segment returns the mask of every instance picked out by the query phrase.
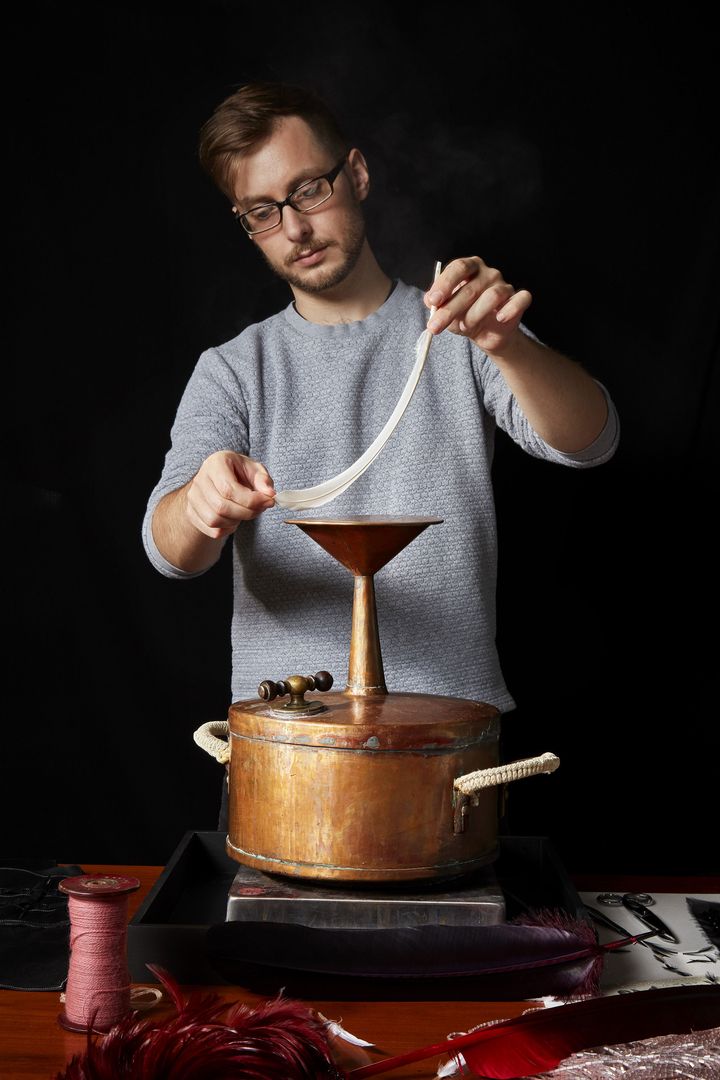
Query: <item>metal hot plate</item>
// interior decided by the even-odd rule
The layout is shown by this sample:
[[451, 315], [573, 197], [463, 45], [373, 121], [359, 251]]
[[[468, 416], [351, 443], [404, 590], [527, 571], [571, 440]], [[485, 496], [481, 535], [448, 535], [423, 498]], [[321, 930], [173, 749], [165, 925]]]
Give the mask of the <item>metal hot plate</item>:
[[240, 866], [228, 894], [226, 921], [267, 922], [300, 925], [322, 929], [383, 929], [432, 925], [463, 926], [498, 925], [506, 920], [505, 900], [493, 867], [488, 865], [475, 873], [448, 881], [417, 883], [370, 889], [343, 887], [298, 879], [283, 878], [266, 874], [252, 867]]

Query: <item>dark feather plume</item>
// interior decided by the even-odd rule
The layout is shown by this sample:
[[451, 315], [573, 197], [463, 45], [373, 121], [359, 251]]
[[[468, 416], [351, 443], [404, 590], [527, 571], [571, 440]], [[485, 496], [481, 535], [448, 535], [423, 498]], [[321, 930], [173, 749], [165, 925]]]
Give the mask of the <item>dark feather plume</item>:
[[226, 1004], [215, 994], [183, 996], [179, 986], [163, 968], [148, 964], [174, 1001], [176, 1014], [166, 1019], [139, 1018], [133, 1012], [121, 1021], [100, 1041], [89, 1034], [85, 1054], [74, 1056], [63, 1073], [57, 1074], [56, 1080], [223, 1080], [232, 1077], [255, 1080], [341, 1080], [342, 1076], [331, 1058], [324, 1023], [312, 1009], [302, 1003], [277, 997], [253, 1008], [240, 1003]]

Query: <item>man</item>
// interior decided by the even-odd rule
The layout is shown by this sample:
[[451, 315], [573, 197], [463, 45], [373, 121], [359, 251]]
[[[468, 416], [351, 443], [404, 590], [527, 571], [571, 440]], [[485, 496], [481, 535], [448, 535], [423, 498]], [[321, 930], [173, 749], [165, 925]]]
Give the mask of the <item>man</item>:
[[426, 294], [387, 275], [374, 256], [365, 233], [362, 205], [370, 190], [369, 168], [359, 148], [349, 146], [323, 102], [301, 88], [261, 83], [245, 86], [220, 104], [202, 130], [200, 160], [231, 203], [233, 214], [270, 267], [289, 284], [293, 299], [286, 309], [202, 354], [180, 404], [162, 476], [150, 498], [144, 524], [145, 549], [156, 568], [171, 577], [189, 578], [209, 570], [232, 535], [234, 568], [233, 665], [232, 700], [254, 697], [260, 680], [328, 669], [342, 686], [347, 667], [352, 589], [350, 574], [291, 524], [273, 502], [277, 490], [312, 486], [341, 472], [366, 450], [392, 413], [413, 364], [415, 343], [435, 305], [428, 361], [406, 414], [376, 463], [322, 513], [339, 517], [355, 514], [409, 514], [441, 517], [444, 523], [429, 528], [381, 571], [377, 583], [379, 624], [388, 689], [476, 697], [507, 711], [515, 705], [504, 682], [495, 647], [496, 530], [490, 473], [496, 424], [532, 455], [577, 467], [595, 466], [613, 455], [619, 434], [615, 410], [604, 388], [576, 363], [539, 343], [520, 322], [532, 299], [477, 257], [452, 259]]

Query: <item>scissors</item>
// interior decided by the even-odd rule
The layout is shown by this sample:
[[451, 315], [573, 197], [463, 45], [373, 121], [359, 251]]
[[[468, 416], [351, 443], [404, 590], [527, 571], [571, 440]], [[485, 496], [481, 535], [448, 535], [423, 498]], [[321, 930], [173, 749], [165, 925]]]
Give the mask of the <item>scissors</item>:
[[680, 940], [663, 920], [655, 913], [650, 910], [650, 906], [655, 905], [655, 900], [650, 894], [644, 893], [600, 893], [597, 898], [599, 903], [608, 906], [623, 906], [635, 915], [645, 926], [656, 931], [656, 935], [665, 940], [679, 945]]

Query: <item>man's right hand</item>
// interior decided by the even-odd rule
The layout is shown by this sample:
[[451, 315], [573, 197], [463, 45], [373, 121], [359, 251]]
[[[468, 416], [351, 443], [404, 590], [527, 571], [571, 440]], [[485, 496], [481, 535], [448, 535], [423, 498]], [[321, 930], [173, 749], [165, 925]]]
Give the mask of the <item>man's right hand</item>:
[[214, 453], [205, 460], [193, 479], [181, 488], [163, 497], [155, 509], [152, 520], [152, 534], [158, 549], [167, 561], [179, 569], [191, 572], [203, 572], [218, 560], [226, 537], [234, 532], [240, 523], [255, 518], [274, 504], [275, 492], [272, 479], [262, 464], [246, 456], [228, 450]]
[[185, 512], [190, 523], [203, 534], [214, 539], [226, 536], [234, 532], [241, 522], [255, 518], [274, 504], [275, 492], [272, 479], [263, 464], [244, 455], [231, 451], [220, 451], [208, 456], [193, 479], [185, 488]]

